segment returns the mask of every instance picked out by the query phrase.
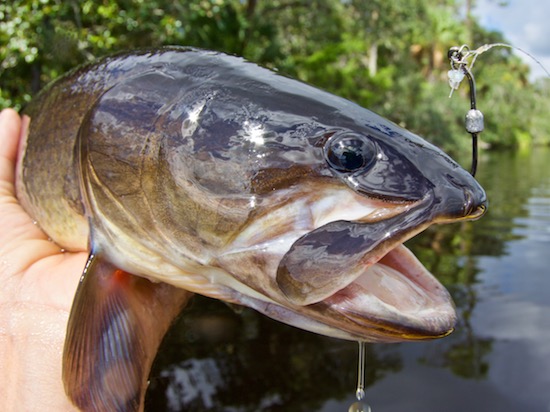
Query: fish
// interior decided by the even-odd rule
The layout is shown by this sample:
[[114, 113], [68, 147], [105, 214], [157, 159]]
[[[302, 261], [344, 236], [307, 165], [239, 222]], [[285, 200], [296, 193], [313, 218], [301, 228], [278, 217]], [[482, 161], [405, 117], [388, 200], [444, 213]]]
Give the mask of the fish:
[[83, 411], [141, 411], [151, 365], [166, 330], [195, 293], [254, 309], [271, 318], [311, 332], [342, 339], [375, 342], [417, 341], [448, 336], [456, 324], [456, 310], [447, 290], [402, 243], [434, 224], [480, 219], [487, 209], [486, 193], [474, 178], [441, 150], [420, 137], [354, 103], [240, 58], [214, 51], [174, 46], [125, 52], [102, 58], [72, 71], [50, 84], [24, 109], [31, 120], [27, 138], [20, 146], [16, 183], [17, 196], [26, 211], [59, 247], [68, 251], [88, 251], [89, 255], [72, 305], [63, 355], [63, 381], [70, 400]]

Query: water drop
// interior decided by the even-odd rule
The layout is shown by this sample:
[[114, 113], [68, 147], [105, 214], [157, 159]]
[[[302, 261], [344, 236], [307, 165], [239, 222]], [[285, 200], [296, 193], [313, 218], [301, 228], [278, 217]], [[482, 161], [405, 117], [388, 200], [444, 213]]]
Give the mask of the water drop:
[[356, 393], [357, 402], [355, 402], [349, 407], [348, 412], [371, 412], [371, 407], [365, 402], [363, 400], [365, 396], [365, 378], [366, 356], [366, 343], [362, 341], [359, 341], [358, 364], [358, 377], [357, 384]]
[[355, 402], [349, 407], [348, 412], [372, 412], [372, 411], [369, 405], [361, 401], [357, 401], [359, 402]]

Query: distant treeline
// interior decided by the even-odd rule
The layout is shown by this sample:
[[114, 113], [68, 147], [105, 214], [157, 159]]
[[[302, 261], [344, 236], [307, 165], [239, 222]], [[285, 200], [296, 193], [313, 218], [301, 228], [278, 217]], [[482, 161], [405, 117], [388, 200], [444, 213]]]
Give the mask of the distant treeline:
[[[71, 68], [100, 56], [124, 49], [172, 44], [195, 46], [237, 54], [357, 102], [424, 136], [452, 153], [466, 152], [470, 144], [464, 128], [464, 116], [469, 107], [467, 82], [449, 99], [447, 50], [465, 43], [475, 48], [488, 43], [505, 42], [501, 34], [483, 29], [471, 14], [472, 0], [392, 0], [185, 0], [14, 0], [0, 3], [0, 107], [21, 107], [48, 82]], [[486, 129], [480, 137], [492, 147], [524, 147], [550, 144], [550, 81], [542, 80], [533, 84], [528, 81], [529, 68], [506, 48], [495, 48], [481, 56], [473, 69], [478, 87], [478, 106], [484, 112]]]

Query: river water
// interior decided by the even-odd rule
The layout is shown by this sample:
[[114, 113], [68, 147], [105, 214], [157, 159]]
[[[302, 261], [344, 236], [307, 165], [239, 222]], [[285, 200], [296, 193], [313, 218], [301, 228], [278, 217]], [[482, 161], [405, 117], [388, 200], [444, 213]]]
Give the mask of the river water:
[[[488, 213], [479, 221], [436, 227], [418, 236], [408, 245], [453, 294], [460, 320], [455, 332], [445, 339], [429, 342], [368, 346], [366, 399], [374, 412], [421, 411], [495, 411], [550, 412], [550, 149], [537, 149], [527, 153], [485, 153], [479, 164], [477, 178], [487, 191], [490, 204]], [[354, 400], [357, 364], [357, 344], [322, 337], [280, 324], [247, 309], [237, 312], [216, 301], [199, 298], [169, 333], [154, 366], [146, 402], [146, 411], [300, 411], [345, 412]]]

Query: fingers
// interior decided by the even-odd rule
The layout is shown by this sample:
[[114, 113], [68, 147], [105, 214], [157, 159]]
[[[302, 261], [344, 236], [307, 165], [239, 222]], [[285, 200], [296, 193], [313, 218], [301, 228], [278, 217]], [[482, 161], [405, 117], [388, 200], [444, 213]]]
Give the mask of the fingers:
[[22, 124], [21, 118], [15, 110], [11, 109], [5, 109], [0, 112], [0, 156], [12, 161], [15, 163], [19, 136], [20, 138], [21, 122]]
[[3, 196], [7, 194], [13, 195], [13, 188], [15, 172], [15, 166], [18, 144], [21, 131], [21, 119], [18, 113], [12, 109], [4, 109], [0, 114], [0, 194]]

